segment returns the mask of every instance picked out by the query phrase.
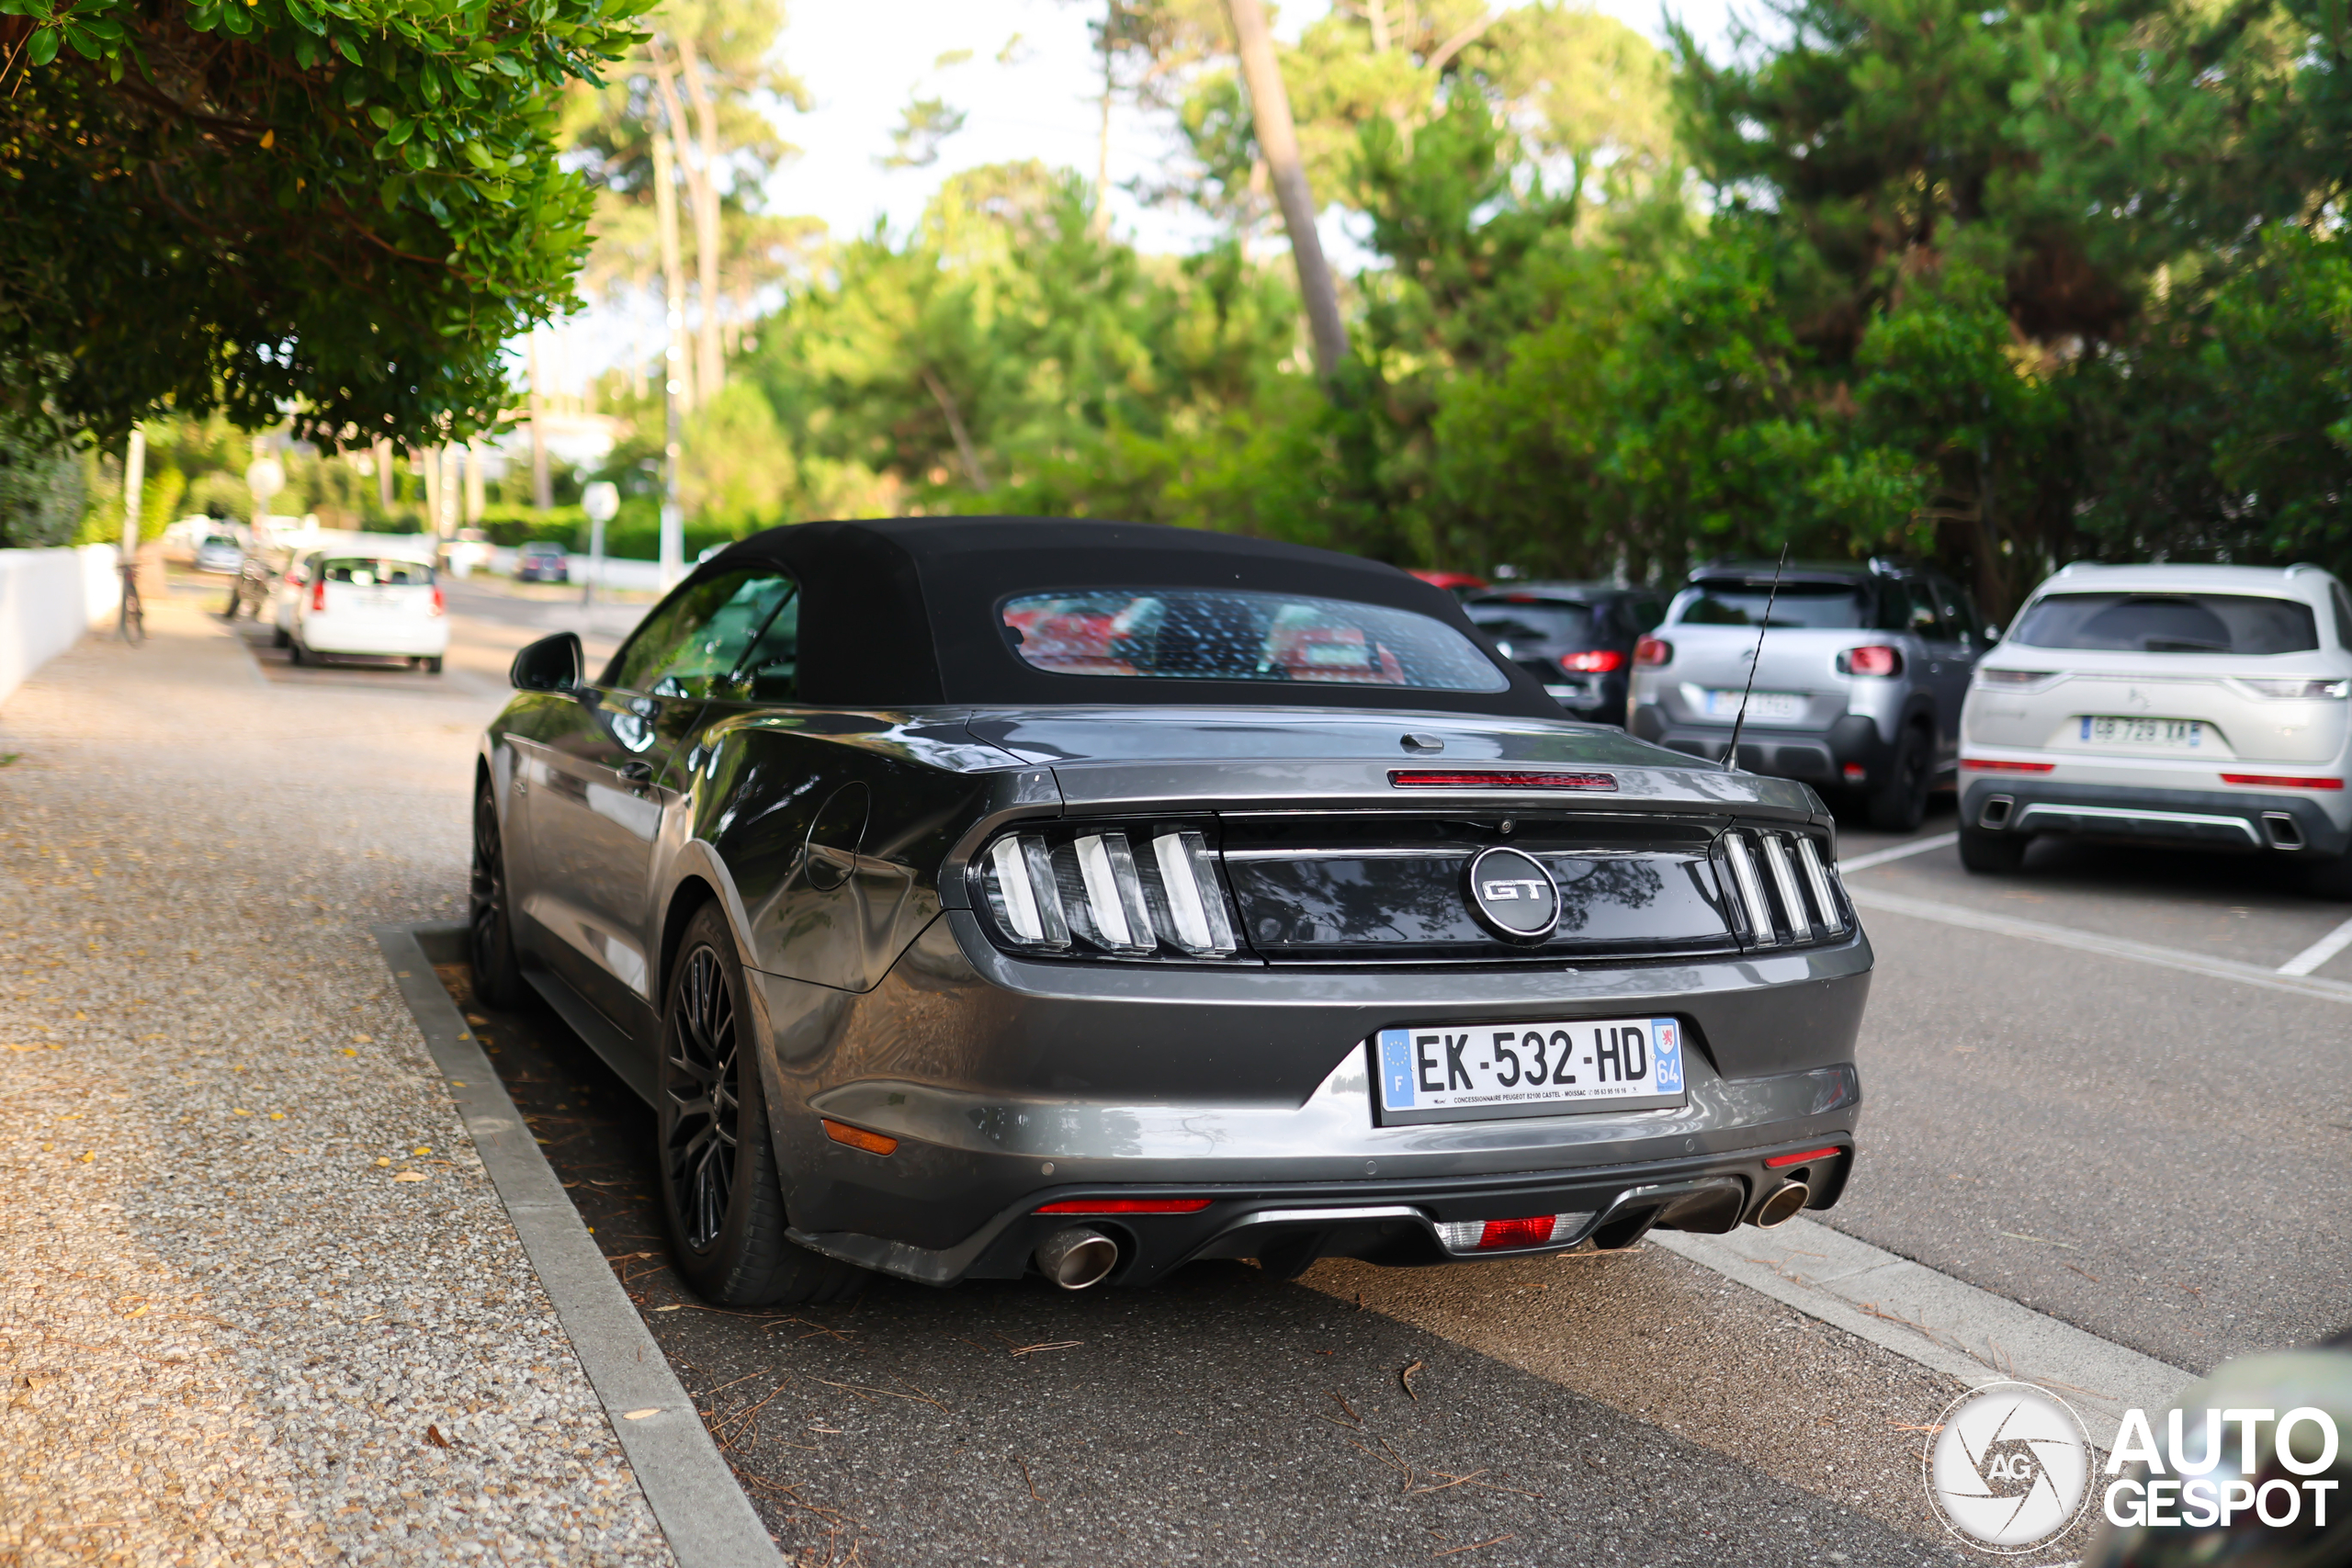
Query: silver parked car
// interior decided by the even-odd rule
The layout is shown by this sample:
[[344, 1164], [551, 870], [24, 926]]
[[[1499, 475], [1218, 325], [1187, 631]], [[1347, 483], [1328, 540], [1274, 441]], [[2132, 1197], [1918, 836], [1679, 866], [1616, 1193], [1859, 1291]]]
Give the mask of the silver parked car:
[[1978, 667], [1963, 721], [1961, 854], [1974, 872], [2014, 872], [2034, 836], [2050, 832], [2270, 854], [2311, 863], [2332, 889], [2350, 891], [2352, 734], [2352, 602], [2338, 581], [2317, 568], [2071, 565], [2041, 585], [2019, 611], [2008, 637]]
[[471, 946], [478, 987], [495, 1004], [536, 989], [654, 1107], [662, 1194], [679, 1272], [707, 1297], [730, 1303], [838, 1297], [873, 1270], [930, 1284], [1041, 1273], [1064, 1287], [1151, 1281], [1195, 1258], [1251, 1258], [1285, 1277], [1329, 1255], [1412, 1264], [1631, 1245], [1653, 1226], [1721, 1232], [1834, 1204], [1849, 1176], [1860, 1093], [1854, 1048], [1873, 960], [1837, 876], [1832, 822], [1814, 793], [1570, 721], [1532, 676], [1483, 643], [1453, 597], [1387, 566], [1237, 536], [1098, 522], [933, 518], [781, 526], [728, 547], [695, 570], [595, 672], [569, 632], [526, 648], [513, 668], [518, 694], [485, 734], [477, 768]]
[[246, 553], [235, 538], [225, 534], [214, 534], [204, 538], [195, 549], [193, 564], [197, 570], [209, 573], [234, 574], [242, 571]]
[[1931, 789], [1955, 775], [1962, 710], [1973, 664], [1990, 640], [1968, 594], [1936, 572], [1876, 560], [1864, 564], [1717, 562], [1694, 570], [1660, 626], [1636, 646], [1628, 728], [1637, 736], [1696, 756], [1724, 758], [1744, 695], [1747, 699], [1738, 764], [1747, 771], [1792, 778], [1859, 799], [1873, 827], [1906, 832], [1918, 827]]

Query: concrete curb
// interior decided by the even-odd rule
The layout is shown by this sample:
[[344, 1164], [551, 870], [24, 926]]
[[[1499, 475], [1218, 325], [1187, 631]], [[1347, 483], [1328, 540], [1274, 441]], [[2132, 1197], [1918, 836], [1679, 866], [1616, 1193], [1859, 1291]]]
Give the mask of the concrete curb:
[[1972, 1385], [1997, 1379], [2015, 1379], [2045, 1386], [2075, 1406], [2096, 1447], [2109, 1451], [2124, 1410], [2135, 1407], [2154, 1415], [2167, 1409], [2196, 1376], [1816, 1223], [1800, 1219], [1769, 1231], [1749, 1227], [1724, 1235], [1652, 1231], [1650, 1242], [1821, 1320]]
[[[377, 926], [372, 932], [436, 1064], [446, 1076], [455, 1105], [615, 1431], [634, 1474], [681, 1568], [779, 1568], [782, 1559], [656, 1341], [652, 1338], [431, 964], [462, 957], [467, 928], [459, 923]], [[653, 1411], [634, 1421], [626, 1413]]]

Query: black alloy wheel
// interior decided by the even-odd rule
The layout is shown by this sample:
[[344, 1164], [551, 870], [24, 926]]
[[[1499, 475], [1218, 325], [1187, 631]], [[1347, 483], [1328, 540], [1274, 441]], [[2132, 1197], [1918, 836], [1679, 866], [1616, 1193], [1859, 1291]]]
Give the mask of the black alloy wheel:
[[705, 1252], [718, 1240], [729, 1209], [736, 1173], [741, 1112], [736, 1010], [717, 952], [708, 945], [699, 945], [685, 956], [664, 1048], [665, 1177], [675, 1195], [680, 1240], [692, 1251]]
[[473, 822], [473, 852], [469, 883], [469, 950], [475, 994], [492, 1007], [511, 1008], [525, 1000], [526, 989], [514, 947], [509, 886], [491, 774], [485, 770], [478, 779]]
[[731, 933], [718, 906], [706, 903], [691, 919], [680, 943], [667, 990], [656, 1095], [661, 1187], [678, 1275], [703, 1298], [718, 1305], [743, 1307], [843, 1300], [858, 1294], [869, 1277], [862, 1269], [805, 1249], [791, 1240], [758, 1063], [746, 985]]
[[1932, 783], [1932, 745], [1927, 731], [1915, 724], [1905, 728], [1884, 778], [1867, 798], [1867, 815], [1871, 827], [1881, 830], [1907, 833], [1917, 830], [1924, 818]]

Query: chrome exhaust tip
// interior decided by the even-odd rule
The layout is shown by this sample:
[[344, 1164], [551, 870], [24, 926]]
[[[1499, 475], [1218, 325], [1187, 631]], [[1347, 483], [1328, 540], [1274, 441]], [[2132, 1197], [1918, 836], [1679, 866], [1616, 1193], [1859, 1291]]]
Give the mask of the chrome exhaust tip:
[[1811, 1195], [1809, 1185], [1801, 1181], [1789, 1181], [1769, 1195], [1758, 1207], [1750, 1223], [1760, 1228], [1774, 1228], [1792, 1219], [1802, 1211]]
[[1080, 1292], [1099, 1283], [1114, 1270], [1119, 1260], [1119, 1245], [1109, 1236], [1090, 1227], [1075, 1227], [1055, 1233], [1037, 1247], [1033, 1258], [1039, 1270], [1061, 1289]]

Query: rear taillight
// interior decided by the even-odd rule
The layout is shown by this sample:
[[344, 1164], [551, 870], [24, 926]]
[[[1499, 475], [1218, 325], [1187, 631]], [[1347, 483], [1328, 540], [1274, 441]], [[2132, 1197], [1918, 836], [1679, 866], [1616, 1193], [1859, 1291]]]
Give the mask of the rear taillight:
[[1558, 664], [1564, 671], [1575, 673], [1606, 673], [1621, 669], [1625, 665], [1625, 656], [1616, 649], [1594, 649], [1568, 653], [1559, 656]]
[[317, 583], [313, 585], [310, 607], [312, 612], [322, 612], [325, 606], [325, 581], [322, 577]]
[[430, 615], [436, 616], [444, 615], [446, 612], [444, 591], [436, 583], [431, 590]]
[[1436, 1228], [1446, 1249], [1457, 1253], [1565, 1245], [1573, 1240], [1594, 1217], [1590, 1212], [1481, 1221], [1437, 1222]]
[[1963, 757], [1959, 764], [1962, 770], [1975, 772], [2025, 773], [2046, 773], [2053, 771], [2055, 764], [2051, 762], [2012, 761]]
[[1842, 650], [1836, 658], [1836, 668], [1839, 673], [1858, 676], [1892, 677], [1901, 674], [1903, 664], [1900, 649], [1887, 645], [1871, 645]]
[[1015, 946], [1059, 953], [1079, 946], [1124, 957], [1154, 956], [1163, 946], [1193, 957], [1226, 957], [1238, 950], [1228, 906], [1203, 833], [1175, 829], [1152, 836], [1140, 858], [1125, 831], [1089, 832], [1058, 843], [1029, 831], [999, 839], [979, 860], [979, 878], [989, 909], [1001, 933]]
[[1210, 1206], [1211, 1200], [1205, 1198], [1176, 1199], [1087, 1199], [1064, 1201], [1043, 1205], [1034, 1212], [1043, 1214], [1099, 1215], [1160, 1213], [1193, 1213], [1203, 1212]]
[[1727, 905], [1742, 939], [1752, 947], [1767, 947], [1828, 940], [1843, 934], [1850, 926], [1833, 865], [1828, 863], [1815, 840], [1806, 833], [1734, 829], [1723, 833], [1720, 844]]
[[1636, 666], [1646, 668], [1659, 667], [1669, 663], [1673, 657], [1672, 645], [1664, 639], [1645, 635], [1638, 640], [1635, 647], [1634, 658]]
[[303, 581], [300, 567], [289, 568], [283, 579], [285, 585], [294, 587], [301, 586]]

